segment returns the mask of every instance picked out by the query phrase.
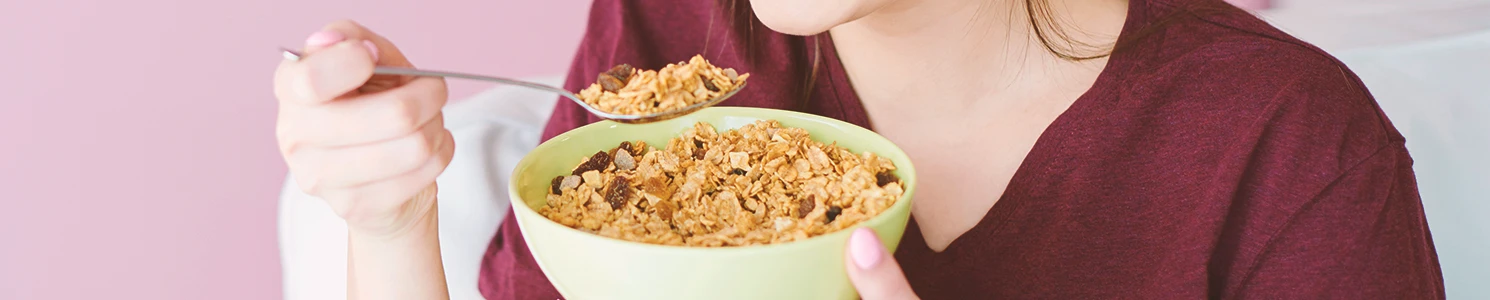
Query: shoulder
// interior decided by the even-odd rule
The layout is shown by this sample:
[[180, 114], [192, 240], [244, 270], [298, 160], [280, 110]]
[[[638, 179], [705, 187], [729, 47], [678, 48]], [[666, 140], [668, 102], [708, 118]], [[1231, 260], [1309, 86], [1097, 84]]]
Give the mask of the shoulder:
[[[1332, 169], [1340, 170], [1367, 158], [1377, 150], [1403, 140], [1360, 80], [1341, 62], [1319, 48], [1291, 36], [1239, 9], [1224, 4], [1217, 6], [1174, 5], [1154, 9], [1159, 25], [1152, 33], [1136, 40], [1124, 68], [1123, 101], [1141, 107], [1182, 107], [1208, 117], [1194, 119], [1205, 122], [1229, 122], [1226, 133], [1237, 145], [1253, 147], [1256, 151], [1282, 151], [1329, 161]], [[1210, 3], [1205, 0], [1156, 1], [1154, 5], [1181, 3]]]
[[1168, 119], [1164, 129], [1193, 136], [1204, 136], [1219, 151], [1290, 165], [1285, 169], [1271, 170], [1272, 175], [1297, 176], [1325, 179], [1338, 175], [1386, 146], [1401, 145], [1402, 137], [1354, 73], [1331, 55], [1229, 5], [1214, 9], [1193, 9], [1183, 6], [1162, 7], [1151, 12], [1157, 24], [1152, 33], [1136, 38], [1125, 52], [1117, 52], [1109, 63], [1119, 74], [1115, 104], [1140, 116]]

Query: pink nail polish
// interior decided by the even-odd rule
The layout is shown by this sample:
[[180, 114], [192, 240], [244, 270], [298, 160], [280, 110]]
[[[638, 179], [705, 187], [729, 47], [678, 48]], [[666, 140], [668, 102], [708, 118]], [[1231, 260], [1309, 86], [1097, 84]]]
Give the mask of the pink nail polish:
[[864, 227], [854, 231], [850, 237], [849, 244], [851, 258], [860, 269], [871, 269], [883, 260], [884, 252], [883, 245], [871, 229]]
[[363, 44], [368, 50], [374, 62], [379, 60], [379, 50], [377, 46], [372, 42], [368, 40], [363, 40]]
[[322, 47], [332, 45], [345, 39], [344, 35], [338, 32], [332, 31], [322, 31], [311, 34], [307, 39], [305, 45], [312, 47]]

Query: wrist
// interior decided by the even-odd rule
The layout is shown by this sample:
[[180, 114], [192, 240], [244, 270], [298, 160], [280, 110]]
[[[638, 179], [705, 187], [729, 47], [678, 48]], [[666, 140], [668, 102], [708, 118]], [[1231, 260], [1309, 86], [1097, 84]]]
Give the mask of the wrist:
[[382, 299], [449, 299], [440, 252], [437, 205], [434, 200], [432, 187], [426, 196], [416, 196], [409, 204], [421, 203], [418, 210], [409, 211], [398, 216], [399, 222], [383, 223], [391, 226], [349, 227], [348, 264], [348, 279], [347, 286], [349, 299], [369, 300]]
[[360, 240], [373, 241], [391, 241], [417, 239], [432, 233], [437, 233], [438, 218], [437, 191], [437, 186], [433, 184], [412, 197], [396, 210], [399, 211], [381, 220], [365, 220], [361, 222], [349, 223], [348, 230], [349, 236]]

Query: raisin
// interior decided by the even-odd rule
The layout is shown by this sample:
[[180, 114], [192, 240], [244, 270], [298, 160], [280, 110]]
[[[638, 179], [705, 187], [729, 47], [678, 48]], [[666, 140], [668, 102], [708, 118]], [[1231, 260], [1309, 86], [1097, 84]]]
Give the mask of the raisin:
[[624, 83], [629, 83], [630, 76], [634, 73], [633, 67], [628, 64], [621, 64], [612, 68], [604, 73], [607, 74], [620, 80]]
[[566, 176], [557, 176], [552, 180], [551, 184], [551, 188], [550, 190], [552, 194], [557, 195], [561, 195], [561, 185]]
[[572, 175], [580, 175], [588, 171], [602, 171], [611, 164], [611, 157], [604, 151], [597, 151], [592, 157], [575, 169], [572, 173]]
[[633, 155], [633, 156], [638, 154], [637, 152], [633, 150], [633, 145], [628, 141], [622, 141], [618, 147], [618, 149], [626, 151], [628, 154]]
[[614, 93], [618, 91], [625, 86], [623, 82], [616, 78], [607, 74], [601, 74], [597, 80], [597, 81], [603, 89], [605, 91]]
[[901, 181], [898, 177], [890, 171], [886, 170], [886, 171], [879, 172], [876, 176], [877, 185], [882, 187], [890, 183]]
[[614, 209], [620, 209], [626, 204], [631, 195], [631, 190], [627, 178], [618, 176], [613, 179], [608, 186], [605, 187], [605, 201]]
[[747, 171], [737, 168], [735, 168], [731, 170], [731, 174], [736, 175], [743, 175], [747, 174]]
[[808, 197], [799, 200], [799, 206], [797, 210], [797, 217], [802, 218], [812, 211], [815, 207], [815, 195], [809, 195]]
[[616, 92], [627, 85], [629, 81], [632, 69], [628, 64], [621, 64], [599, 75], [597, 81], [605, 91], [612, 92]]
[[826, 223], [830, 223], [835, 220], [837, 216], [841, 214], [842, 209], [835, 205], [830, 207], [827, 211], [826, 215], [827, 219], [826, 218]]
[[714, 85], [711, 80], [706, 77], [702, 75], [698, 75], [703, 84], [705, 88], [712, 92], [719, 92], [720, 88]]

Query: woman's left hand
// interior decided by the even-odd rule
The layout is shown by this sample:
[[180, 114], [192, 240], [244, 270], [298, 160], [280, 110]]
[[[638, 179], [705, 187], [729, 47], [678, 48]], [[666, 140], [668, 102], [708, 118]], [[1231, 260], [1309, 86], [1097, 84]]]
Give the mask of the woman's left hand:
[[857, 229], [853, 232], [846, 248], [846, 266], [848, 275], [860, 295], [861, 299], [868, 300], [894, 300], [919, 299], [911, 288], [900, 267], [892, 255], [888, 253], [880, 240], [872, 229], [866, 227]]

